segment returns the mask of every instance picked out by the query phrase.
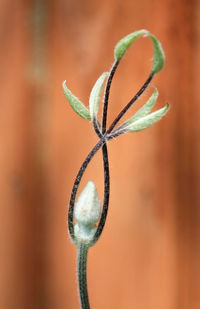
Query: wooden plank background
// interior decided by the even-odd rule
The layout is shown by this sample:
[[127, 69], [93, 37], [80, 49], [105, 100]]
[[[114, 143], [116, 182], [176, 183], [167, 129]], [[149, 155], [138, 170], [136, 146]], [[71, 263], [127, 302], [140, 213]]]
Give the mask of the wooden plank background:
[[[90, 91], [98, 76], [110, 68], [113, 60], [113, 49], [117, 41], [126, 34], [139, 29], [148, 29], [160, 39], [166, 53], [166, 66], [152, 83], [160, 92], [158, 107], [169, 101], [172, 109], [163, 121], [146, 131], [121, 137], [108, 145], [111, 169], [111, 191], [110, 208], [104, 232], [98, 243], [89, 251], [88, 276], [91, 308], [140, 309], [200, 309], [200, 161], [200, 111], [199, 102], [200, 66], [199, 25], [200, 3], [194, 0], [153, 0], [127, 1], [105, 0], [50, 0], [20, 1], [0, 0], [0, 7], [0, 103], [0, 174], [0, 309], [46, 308], [53, 309], [79, 308], [76, 283], [76, 251], [67, 234], [67, 207], [74, 178], [83, 160], [97, 140], [90, 124], [74, 114], [63, 96], [61, 84], [65, 78], [71, 90], [87, 104]], [[151, 41], [139, 39], [121, 62], [112, 85], [109, 109], [109, 123], [143, 83], [151, 68], [152, 50]], [[88, 179], [94, 180], [102, 198], [103, 182], [101, 154], [97, 154], [83, 179], [82, 188]], [[150, 89], [129, 115], [152, 93]]]

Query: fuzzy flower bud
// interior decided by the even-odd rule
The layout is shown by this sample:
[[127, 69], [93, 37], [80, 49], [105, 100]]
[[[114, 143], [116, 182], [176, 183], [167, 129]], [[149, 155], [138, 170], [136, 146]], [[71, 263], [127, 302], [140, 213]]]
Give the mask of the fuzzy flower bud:
[[74, 212], [75, 219], [77, 220], [77, 224], [75, 226], [75, 235], [78, 243], [79, 242], [90, 243], [94, 235], [96, 230], [96, 226], [95, 225], [98, 221], [100, 217], [101, 211], [100, 201], [98, 195], [95, 184], [91, 181], [89, 181], [81, 193], [75, 205]]

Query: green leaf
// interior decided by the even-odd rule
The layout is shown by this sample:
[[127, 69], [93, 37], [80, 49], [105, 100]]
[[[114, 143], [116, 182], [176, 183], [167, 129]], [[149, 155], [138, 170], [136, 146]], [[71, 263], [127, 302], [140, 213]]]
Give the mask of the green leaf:
[[98, 110], [99, 108], [99, 104], [101, 96], [103, 84], [105, 80], [109, 73], [108, 72], [104, 72], [98, 79], [95, 84], [91, 92], [89, 100], [89, 108], [91, 119], [93, 119], [97, 117]]
[[89, 111], [81, 101], [74, 95], [72, 93], [67, 87], [66, 85], [66, 81], [64, 81], [62, 85], [63, 86], [64, 94], [71, 106], [76, 113], [83, 118], [87, 120], [91, 120], [90, 114]]
[[158, 97], [158, 92], [156, 88], [154, 88], [154, 92], [149, 99], [142, 108], [141, 108], [128, 120], [127, 120], [125, 124], [128, 125], [134, 122], [142, 117], [143, 117], [149, 114], [154, 106]]
[[164, 65], [165, 59], [165, 55], [161, 44], [155, 36], [151, 34], [147, 35], [150, 37], [153, 43], [154, 51], [153, 64], [152, 69], [153, 73], [157, 73], [162, 70], [162, 69]]
[[126, 51], [135, 40], [141, 36], [146, 36], [150, 33], [146, 30], [141, 30], [134, 32], [130, 34], [129, 34], [123, 38], [117, 43], [115, 47], [114, 52], [115, 59], [119, 61], [123, 56]]
[[169, 108], [169, 104], [167, 102], [166, 106], [148, 115], [137, 120], [131, 124], [126, 127], [125, 128], [127, 132], [133, 132], [140, 131], [149, 127], [161, 119], [167, 112]]

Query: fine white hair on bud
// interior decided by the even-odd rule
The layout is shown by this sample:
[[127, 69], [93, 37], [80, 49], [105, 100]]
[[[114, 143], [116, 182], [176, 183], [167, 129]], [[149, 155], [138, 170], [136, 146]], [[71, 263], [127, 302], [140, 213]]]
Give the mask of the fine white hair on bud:
[[101, 210], [100, 202], [97, 190], [95, 185], [93, 181], [88, 181], [88, 182], [83, 190], [80, 195], [75, 205], [74, 212], [75, 219], [76, 219], [79, 225], [92, 226], [94, 226], [100, 218]]
[[75, 219], [77, 220], [77, 224], [75, 224], [75, 229], [74, 229], [76, 241], [77, 244], [82, 243], [89, 244], [87, 245], [92, 245], [92, 241], [96, 231], [96, 224], [100, 218], [101, 210], [100, 200], [98, 194], [95, 184], [91, 181], [88, 181], [88, 182], [83, 190], [80, 195], [75, 205], [74, 212]]
[[83, 225], [75, 224], [74, 228], [75, 238], [75, 244], [78, 245], [81, 243], [88, 244], [86, 245], [92, 246], [92, 242], [97, 228], [96, 226], [90, 227], [92, 226], [87, 226]]

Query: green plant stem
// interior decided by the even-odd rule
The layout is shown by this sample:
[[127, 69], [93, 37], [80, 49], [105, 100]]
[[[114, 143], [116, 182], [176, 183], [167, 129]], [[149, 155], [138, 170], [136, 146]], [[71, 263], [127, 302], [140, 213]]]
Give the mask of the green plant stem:
[[87, 279], [87, 259], [88, 249], [88, 245], [80, 243], [78, 246], [77, 266], [78, 281], [79, 287], [79, 292], [81, 304], [81, 308], [84, 309], [90, 309], [89, 298], [88, 298]]

